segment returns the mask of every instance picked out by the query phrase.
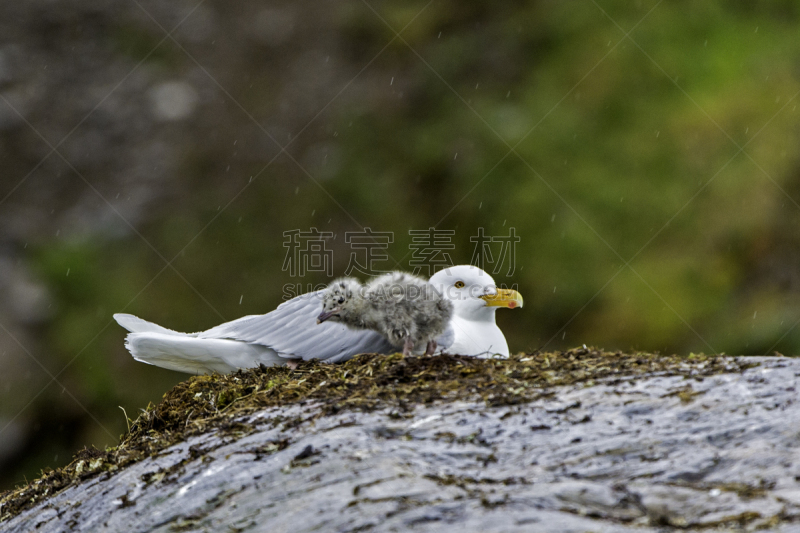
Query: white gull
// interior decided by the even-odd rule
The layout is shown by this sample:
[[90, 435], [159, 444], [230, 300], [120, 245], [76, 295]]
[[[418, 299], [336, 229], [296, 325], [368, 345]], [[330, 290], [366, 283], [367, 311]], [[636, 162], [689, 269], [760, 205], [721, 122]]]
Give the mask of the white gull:
[[[353, 330], [341, 323], [327, 322], [316, 324], [322, 307], [322, 290], [299, 296], [280, 305], [268, 314], [247, 316], [198, 333], [179, 333], [128, 314], [114, 314], [116, 321], [130, 332], [126, 338], [126, 346], [136, 360], [168, 369], [195, 374], [216, 372], [225, 373], [244, 368], [282, 365], [291, 361], [317, 359], [332, 363], [344, 361], [360, 353], [394, 353], [398, 349], [379, 333], [369, 330]], [[514, 308], [522, 306], [522, 298], [517, 291], [497, 288], [491, 276], [477, 267], [461, 265], [443, 269], [430, 278], [429, 282], [442, 296], [453, 303], [453, 314], [446, 332], [437, 339], [438, 352], [474, 356], [509, 356], [506, 338], [495, 322], [495, 312], [500, 307]]]

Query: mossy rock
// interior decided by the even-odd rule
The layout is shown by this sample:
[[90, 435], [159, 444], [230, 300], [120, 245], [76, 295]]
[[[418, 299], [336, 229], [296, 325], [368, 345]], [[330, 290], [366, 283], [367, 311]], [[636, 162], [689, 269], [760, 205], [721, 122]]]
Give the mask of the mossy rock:
[[[640, 353], [611, 353], [585, 347], [564, 352], [519, 354], [506, 359], [482, 359], [460, 356], [406, 357], [401, 354], [390, 355], [364, 354], [338, 366], [313, 361], [301, 363], [296, 369], [263, 367], [229, 374], [192, 377], [170, 390], [158, 405], [151, 405], [133, 422], [118, 446], [106, 450], [84, 449], [65, 467], [44, 472], [41, 478], [0, 496], [0, 520], [4, 521], [70, 487], [100, 475], [110, 478], [137, 462], [157, 456], [165, 450], [194, 436], [215, 432], [230, 442], [252, 433], [258, 425], [249, 415], [268, 409], [305, 405], [304, 416], [295, 421], [289, 417], [271, 417], [273, 425], [278, 419], [284, 427], [350, 411], [385, 411], [389, 417], [400, 419], [411, 416], [415, 409], [440, 403], [477, 402], [489, 408], [518, 406], [551, 397], [555, 388], [563, 386], [587, 387], [648, 376], [680, 376], [697, 380], [720, 373], [740, 373], [754, 364], [742, 359], [707, 355], [674, 356]], [[267, 455], [282, 450], [289, 444], [286, 439], [263, 444], [260, 454]], [[690, 388], [674, 393], [683, 402], [691, 402], [695, 394]], [[187, 458], [188, 462], [202, 456], [205, 450], [201, 447], [192, 447]]]

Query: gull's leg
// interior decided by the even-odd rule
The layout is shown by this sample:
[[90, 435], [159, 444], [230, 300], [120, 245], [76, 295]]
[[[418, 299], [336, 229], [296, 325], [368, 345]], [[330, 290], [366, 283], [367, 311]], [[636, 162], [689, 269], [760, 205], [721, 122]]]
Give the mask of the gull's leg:
[[434, 340], [430, 340], [427, 344], [425, 355], [433, 355], [436, 350], [437, 346], [437, 342]]
[[296, 370], [297, 367], [301, 360], [302, 359], [289, 359], [286, 363], [286, 367], [287, 367], [292, 370]]
[[403, 355], [412, 355], [413, 351], [413, 343], [410, 337], [406, 337], [406, 338], [403, 345]]

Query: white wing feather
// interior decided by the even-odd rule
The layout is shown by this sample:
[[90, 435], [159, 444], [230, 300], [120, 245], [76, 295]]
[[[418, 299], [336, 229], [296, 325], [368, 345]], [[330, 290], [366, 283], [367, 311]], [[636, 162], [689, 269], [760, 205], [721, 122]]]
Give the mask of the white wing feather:
[[231, 339], [270, 347], [283, 357], [308, 360], [314, 358], [333, 363], [346, 360], [359, 353], [393, 353], [398, 350], [377, 332], [363, 330], [352, 330], [341, 324], [330, 322], [316, 323], [316, 318], [321, 310], [320, 291], [299, 296], [280, 305], [273, 311], [264, 315], [251, 315], [220, 325], [197, 335], [201, 339]]
[[146, 333], [130, 333], [126, 339], [126, 346], [136, 360], [164, 368], [194, 374], [199, 374], [216, 372], [227, 373], [238, 369], [256, 367], [260, 365], [275, 366], [283, 364], [285, 360], [268, 347], [230, 340], [216, 339], [201, 339], [187, 335], [176, 335], [144, 332]]

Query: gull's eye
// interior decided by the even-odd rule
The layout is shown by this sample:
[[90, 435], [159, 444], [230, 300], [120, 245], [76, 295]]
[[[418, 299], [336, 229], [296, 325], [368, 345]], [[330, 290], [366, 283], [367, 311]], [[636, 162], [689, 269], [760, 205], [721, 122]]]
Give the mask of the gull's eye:
[[344, 298], [340, 297], [338, 301], [339, 304], [342, 304], [344, 302]]
[[457, 288], [462, 288], [466, 285], [465, 284], [464, 282], [459, 280], [460, 281], [456, 281], [454, 285]]

